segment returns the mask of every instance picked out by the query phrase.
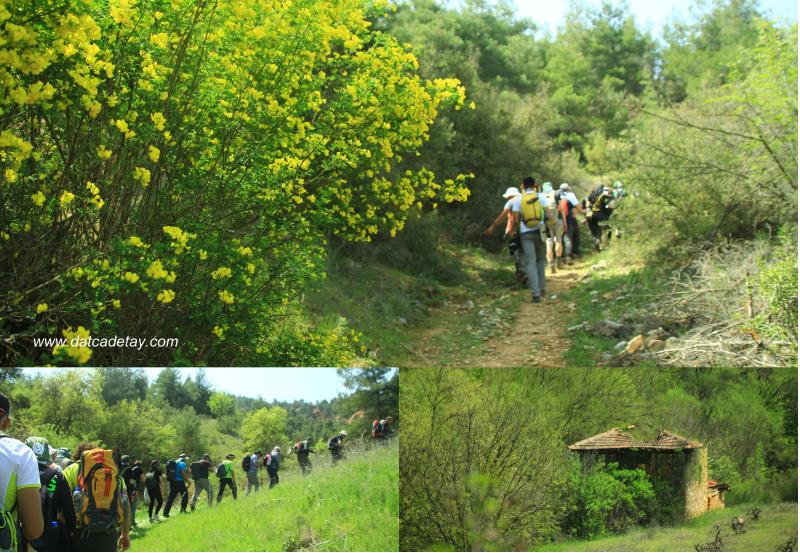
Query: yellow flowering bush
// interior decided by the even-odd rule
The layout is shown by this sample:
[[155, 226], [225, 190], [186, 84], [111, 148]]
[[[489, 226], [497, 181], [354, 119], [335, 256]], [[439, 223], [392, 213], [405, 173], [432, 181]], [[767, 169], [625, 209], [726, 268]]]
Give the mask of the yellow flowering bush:
[[[459, 175], [440, 181], [426, 168], [405, 171], [404, 158], [417, 154], [441, 108], [461, 109], [466, 91], [456, 79], [423, 80], [415, 56], [389, 36], [374, 29], [374, 21], [391, 16], [391, 8], [379, 0], [208, 2], [185, 0], [0, 0], [0, 109], [5, 125], [0, 134], [0, 200], [4, 208], [0, 239], [0, 304], [7, 306], [0, 322], [6, 340], [2, 356], [6, 364], [27, 360], [34, 363], [63, 361], [65, 353], [35, 351], [32, 336], [56, 336], [66, 328], [90, 328], [93, 335], [179, 337], [179, 350], [100, 350], [89, 353], [95, 363], [263, 363], [275, 358], [279, 344], [269, 337], [304, 287], [320, 276], [327, 236], [366, 242], [379, 233], [393, 235], [403, 228], [409, 209], [466, 200], [468, 176]], [[68, 356], [74, 362], [88, 361], [85, 351]]]

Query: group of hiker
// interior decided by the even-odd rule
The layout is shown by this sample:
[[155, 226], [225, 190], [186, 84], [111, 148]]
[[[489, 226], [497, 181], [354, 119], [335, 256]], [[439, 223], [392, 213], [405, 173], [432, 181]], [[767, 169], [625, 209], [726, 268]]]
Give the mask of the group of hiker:
[[556, 190], [549, 181], [540, 186], [533, 177], [527, 176], [521, 180], [521, 190], [516, 187], [509, 187], [502, 196], [507, 200], [500, 213], [484, 233], [488, 236], [499, 226], [505, 222], [505, 237], [508, 241], [509, 252], [514, 259], [517, 279], [531, 289], [533, 303], [539, 303], [546, 295], [545, 271], [548, 264], [552, 274], [581, 255], [579, 215], [583, 215], [592, 236], [595, 249], [600, 251], [605, 231], [611, 236], [607, 223], [618, 201], [625, 193], [621, 183], [617, 181], [614, 186], [598, 185], [585, 200], [580, 201], [568, 183], [562, 183]]
[[[201, 493], [205, 491], [209, 508], [213, 505], [212, 473], [219, 481], [217, 503], [221, 502], [226, 488], [230, 488], [233, 498], [237, 498], [235, 455], [230, 452], [215, 468], [208, 453], [193, 463], [185, 452], [161, 465], [155, 458], [146, 470], [141, 460], [133, 460], [127, 455], [120, 455], [116, 448], [106, 449], [91, 443], [81, 443], [71, 456], [67, 448], [52, 448], [44, 437], [30, 437], [22, 442], [6, 434], [10, 421], [11, 407], [9, 399], [0, 392], [0, 498], [6, 498], [0, 508], [0, 551], [125, 551], [130, 545], [130, 529], [136, 526], [136, 511], [142, 503], [147, 505], [150, 523], [159, 522], [159, 510], [164, 506], [163, 516], [168, 519], [173, 505], [180, 495], [180, 513], [194, 512]], [[260, 449], [245, 455], [241, 461], [246, 495], [259, 490], [263, 471], [268, 472], [270, 489], [278, 485], [282, 459], [281, 447], [276, 446], [265, 456]], [[311, 471], [310, 454], [314, 453], [314, 439], [310, 436], [292, 446], [291, 453], [296, 454], [303, 476]], [[326, 442], [333, 465], [343, 459], [347, 431], [342, 430]], [[391, 417], [373, 422], [372, 439], [381, 440], [389, 437]], [[165, 504], [161, 485], [165, 479], [169, 487]], [[189, 482], [194, 483], [194, 493], [189, 503]]]

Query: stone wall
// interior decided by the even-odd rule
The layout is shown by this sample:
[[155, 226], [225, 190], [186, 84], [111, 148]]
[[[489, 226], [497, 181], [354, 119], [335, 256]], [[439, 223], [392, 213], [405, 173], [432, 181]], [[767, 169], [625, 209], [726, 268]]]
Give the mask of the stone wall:
[[685, 511], [686, 518], [692, 518], [701, 515], [707, 511], [708, 507], [707, 491], [708, 471], [707, 449], [704, 447], [686, 451], [686, 463], [684, 469]]

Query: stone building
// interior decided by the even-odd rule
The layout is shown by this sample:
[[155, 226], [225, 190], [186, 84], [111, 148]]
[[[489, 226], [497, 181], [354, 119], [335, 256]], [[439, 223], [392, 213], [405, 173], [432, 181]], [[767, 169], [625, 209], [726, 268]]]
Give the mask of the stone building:
[[589, 468], [598, 460], [617, 463], [622, 468], [642, 468], [653, 481], [658, 480], [666, 484], [658, 488], [663, 496], [660, 500], [673, 501], [682, 506], [685, 517], [694, 517], [711, 510], [724, 507], [724, 492], [728, 489], [727, 485], [709, 481], [708, 470], [707, 449], [702, 443], [662, 430], [654, 440], [637, 439], [631, 432], [616, 428], [585, 439], [568, 446], [570, 450], [579, 454], [585, 468]]

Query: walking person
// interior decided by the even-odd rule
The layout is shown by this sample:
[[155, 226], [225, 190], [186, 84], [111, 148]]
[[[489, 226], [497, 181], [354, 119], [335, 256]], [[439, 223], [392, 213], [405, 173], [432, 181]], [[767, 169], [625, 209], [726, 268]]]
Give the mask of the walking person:
[[517, 281], [524, 284], [527, 277], [524, 271], [522, 253], [518, 237], [512, 233], [513, 221], [513, 214], [511, 208], [514, 199], [520, 195], [520, 191], [515, 187], [509, 187], [502, 196], [506, 201], [503, 208], [500, 213], [490, 226], [484, 231], [484, 235], [488, 236], [492, 234], [497, 227], [505, 221], [504, 239], [508, 240], [508, 251], [514, 260], [515, 268], [515, 274]]
[[293, 450], [296, 455], [303, 475], [307, 475], [311, 471], [312, 467], [310, 460], [309, 455], [316, 452], [313, 448], [313, 438], [309, 436], [304, 440], [295, 444]]
[[121, 460], [113, 451], [97, 447], [91, 443], [81, 443], [73, 457], [75, 463], [64, 469], [63, 474], [73, 493], [73, 500], [77, 500], [76, 509], [76, 532], [73, 539], [74, 549], [78, 551], [124, 551], [130, 547], [130, 528], [131, 522], [130, 505], [125, 485], [120, 469]]
[[[190, 472], [187, 467], [188, 455], [184, 453], [175, 461], [175, 467], [173, 479], [170, 483], [170, 491], [165, 505], [163, 514], [164, 518], [169, 518], [169, 514], [173, 503], [176, 497], [180, 494], [181, 498], [180, 513], [186, 513], [188, 504], [188, 491], [186, 483], [188, 482], [190, 476]], [[168, 466], [168, 479], [171, 472]]]
[[270, 489], [277, 485], [279, 481], [278, 471], [280, 470], [281, 456], [281, 447], [275, 446], [270, 454], [269, 454], [266, 466], [267, 471], [270, 477], [269, 489]]
[[331, 459], [332, 465], [336, 465], [338, 461], [344, 459], [344, 441], [348, 435], [346, 431], [342, 430], [340, 433], [333, 437], [328, 442], [328, 448], [331, 453]]
[[76, 531], [76, 517], [71, 490], [63, 474], [61, 467], [52, 461], [49, 444], [44, 437], [30, 437], [24, 442], [33, 452], [37, 459], [41, 489], [41, 500], [44, 528], [44, 532], [40, 538], [29, 543], [35, 551], [72, 551], [71, 535]]
[[565, 234], [566, 222], [557, 209], [556, 193], [551, 182], [546, 182], [542, 187], [542, 194], [547, 198], [547, 205], [544, 209], [545, 213], [545, 223], [547, 235], [546, 242], [546, 257], [552, 273], [556, 272], [558, 268], [561, 268], [563, 256], [563, 238]]
[[[31, 542], [42, 536], [44, 526], [40, 495], [41, 486], [37, 459], [30, 447], [6, 434], [10, 424], [11, 408], [9, 399], [0, 392], [0, 546], [10, 550], [17, 550], [19, 544], [24, 540]], [[17, 529], [17, 520], [21, 525], [21, 535]]]
[[212, 467], [209, 454], [205, 453], [200, 460], [191, 464], [190, 469], [192, 478], [194, 482], [194, 491], [191, 503], [191, 511], [195, 511], [196, 506], [201, 490], [205, 490], [207, 495], [207, 503], [210, 508], [213, 504], [213, 488], [210, 482], [209, 476], [209, 472]]
[[569, 183], [562, 183], [559, 188], [558, 202], [560, 215], [566, 220], [566, 230], [564, 238], [565, 253], [567, 262], [571, 263], [574, 257], [580, 256], [580, 231], [578, 219], [576, 215], [584, 212], [576, 195], [571, 189]]
[[528, 282], [532, 295], [532, 301], [536, 303], [540, 302], [545, 293], [546, 246], [542, 236], [544, 229], [545, 210], [548, 206], [546, 197], [538, 192], [535, 179], [531, 177], [525, 177], [522, 182], [523, 191], [521, 195], [514, 199], [511, 210], [514, 214], [514, 226], [511, 231], [519, 234], [525, 261], [525, 268], [528, 278]]
[[144, 480], [144, 473], [141, 460], [136, 460], [131, 466], [130, 461], [130, 456], [124, 454], [121, 458], [122, 468], [122, 474], [127, 487], [127, 491], [131, 507], [131, 525], [133, 528], [137, 527], [135, 516], [137, 508], [140, 502], [140, 485]]
[[246, 496], [249, 496], [252, 487], [257, 492], [260, 487], [259, 477], [262, 466], [262, 453], [259, 449], [249, 456], [249, 462], [243, 462], [243, 470], [246, 476]]
[[237, 490], [235, 480], [234, 466], [233, 464], [234, 454], [228, 454], [225, 461], [218, 466], [216, 473], [220, 481], [217, 497], [217, 503], [219, 504], [222, 498], [226, 486], [230, 487], [233, 495], [234, 500], [237, 499]]
[[150, 464], [150, 468], [145, 478], [145, 485], [150, 501], [148, 511], [150, 523], [160, 521], [158, 514], [163, 504], [163, 496], [161, 488], [161, 478], [163, 474], [158, 459], [153, 459]]

